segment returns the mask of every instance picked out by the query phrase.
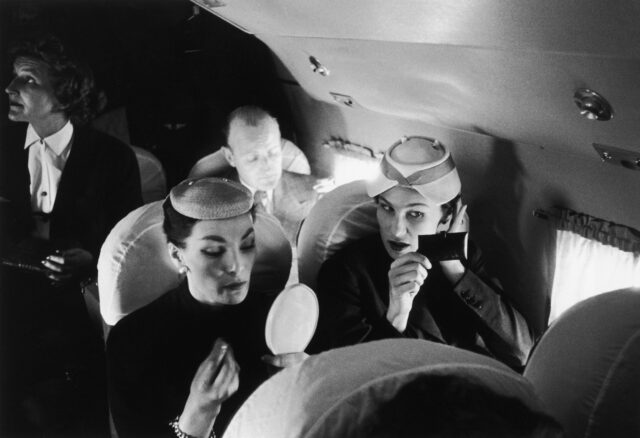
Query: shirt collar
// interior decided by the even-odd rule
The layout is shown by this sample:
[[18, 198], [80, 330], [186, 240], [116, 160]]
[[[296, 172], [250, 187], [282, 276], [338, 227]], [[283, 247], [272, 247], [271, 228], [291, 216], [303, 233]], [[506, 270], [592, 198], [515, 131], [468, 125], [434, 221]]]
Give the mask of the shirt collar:
[[51, 148], [56, 155], [60, 156], [69, 145], [73, 136], [74, 128], [70, 121], [67, 121], [63, 128], [51, 135], [42, 139], [40, 138], [31, 124], [28, 125], [25, 142], [25, 149], [26, 149], [38, 141], [43, 141], [50, 148]]
[[[245, 187], [251, 191], [252, 195], [255, 195], [255, 193], [257, 190], [246, 183], [245, 182], [242, 178], [239, 177], [240, 183], [245, 186]], [[271, 201], [273, 196], [273, 188], [272, 190], [266, 191], [268, 200]]]

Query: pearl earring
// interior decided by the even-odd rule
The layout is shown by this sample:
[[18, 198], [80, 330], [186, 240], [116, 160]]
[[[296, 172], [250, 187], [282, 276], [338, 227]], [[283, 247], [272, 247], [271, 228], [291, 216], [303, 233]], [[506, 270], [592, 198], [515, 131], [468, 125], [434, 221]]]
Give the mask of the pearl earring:
[[189, 271], [188, 267], [184, 265], [182, 265], [179, 269], [179, 274], [183, 276], [187, 274]]

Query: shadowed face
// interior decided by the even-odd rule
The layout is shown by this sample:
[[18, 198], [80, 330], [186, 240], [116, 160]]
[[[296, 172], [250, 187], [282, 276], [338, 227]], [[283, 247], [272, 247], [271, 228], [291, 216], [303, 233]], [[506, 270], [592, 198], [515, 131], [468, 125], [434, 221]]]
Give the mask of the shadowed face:
[[229, 147], [225, 149], [225, 155], [230, 164], [236, 168], [242, 182], [255, 190], [269, 191], [274, 189], [278, 183], [282, 173], [282, 152], [280, 132], [276, 120], [265, 119], [256, 126], [251, 126], [237, 120], [231, 123], [228, 141]]
[[183, 249], [169, 243], [170, 253], [177, 263], [188, 268], [187, 277], [190, 292], [198, 301], [209, 304], [239, 304], [246, 298], [249, 288], [250, 276], [256, 253], [255, 235], [251, 214], [247, 214], [229, 219], [213, 220], [205, 220], [195, 223], [189, 236], [184, 242]]
[[13, 121], [20, 122], [26, 122], [38, 125], [43, 123], [55, 113], [58, 102], [55, 96], [46, 65], [40, 61], [28, 58], [20, 57], [14, 62], [14, 77], [5, 90], [9, 98], [9, 109], [8, 118]]
[[377, 217], [380, 229], [380, 234], [385, 248], [390, 256], [395, 259], [406, 253], [416, 251], [418, 247], [418, 235], [436, 234], [444, 214], [441, 206], [429, 204], [424, 197], [414, 190], [406, 187], [396, 186], [382, 193], [377, 199]]

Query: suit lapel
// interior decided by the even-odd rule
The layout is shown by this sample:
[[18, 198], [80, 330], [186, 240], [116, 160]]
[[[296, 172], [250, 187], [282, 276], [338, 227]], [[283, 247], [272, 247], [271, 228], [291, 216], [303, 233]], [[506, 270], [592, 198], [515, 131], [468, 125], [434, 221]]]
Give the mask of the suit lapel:
[[[78, 128], [75, 130], [72, 142], [72, 148], [60, 180], [52, 215], [54, 219], [60, 216], [64, 212], [72, 213], [74, 205], [91, 179], [92, 167], [92, 161], [90, 144], [89, 131]], [[94, 161], [98, 157], [93, 157]]]

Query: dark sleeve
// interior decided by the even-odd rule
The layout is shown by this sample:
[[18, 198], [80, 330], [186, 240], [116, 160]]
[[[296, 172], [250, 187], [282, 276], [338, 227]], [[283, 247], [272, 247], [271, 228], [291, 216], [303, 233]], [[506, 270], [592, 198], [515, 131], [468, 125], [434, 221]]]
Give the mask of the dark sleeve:
[[366, 272], [346, 262], [346, 258], [339, 254], [324, 262], [318, 275], [317, 293], [320, 311], [317, 331], [309, 351], [315, 353], [334, 348], [380, 339], [403, 337], [387, 320], [384, 308], [374, 299], [375, 290], [372, 280]]
[[526, 320], [509, 302], [505, 296], [499, 281], [489, 275], [486, 270], [485, 263], [479, 250], [474, 247], [470, 253], [470, 257], [465, 274], [454, 287], [454, 291], [477, 317], [478, 331], [488, 349], [500, 360], [514, 368], [522, 368], [525, 364], [533, 344], [533, 335]]
[[110, 332], [107, 343], [107, 361], [109, 397], [111, 413], [119, 438], [150, 437], [174, 437], [173, 433], [168, 424], [168, 420], [160, 414], [161, 410], [158, 405], [160, 398], [155, 389], [153, 367], [162, 367], [162, 363], [154, 359], [153, 350], [153, 344], [139, 336], [142, 331], [133, 326], [125, 319], [118, 323]]

